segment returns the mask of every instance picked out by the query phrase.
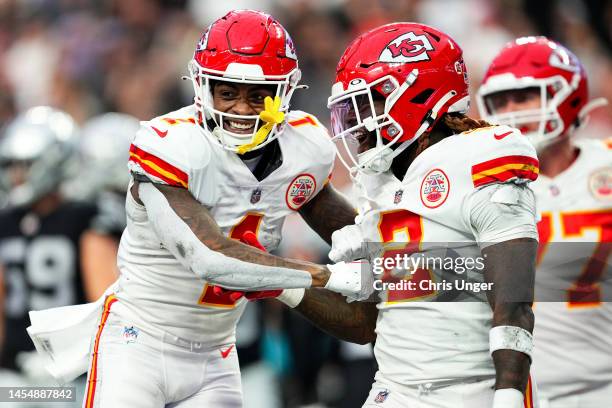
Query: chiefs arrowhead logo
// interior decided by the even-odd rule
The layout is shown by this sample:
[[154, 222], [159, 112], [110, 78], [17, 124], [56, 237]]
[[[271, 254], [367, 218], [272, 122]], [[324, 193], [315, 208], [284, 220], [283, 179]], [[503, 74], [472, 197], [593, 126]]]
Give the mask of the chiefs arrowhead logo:
[[294, 44], [291, 38], [287, 32], [285, 30], [285, 39], [286, 37], [285, 44], [285, 53], [286, 57], [292, 59], [297, 60], [296, 49]]
[[433, 52], [434, 48], [428, 38], [422, 34], [416, 34], [413, 32], [408, 32], [396, 38], [386, 45], [379, 57], [379, 62], [398, 63], [407, 63], [427, 60], [431, 60], [428, 54], [428, 50]]
[[211, 26], [209, 26], [204, 33], [200, 39], [196, 47], [196, 52], [200, 52], [206, 49], [207, 47], [208, 37], [210, 30]]

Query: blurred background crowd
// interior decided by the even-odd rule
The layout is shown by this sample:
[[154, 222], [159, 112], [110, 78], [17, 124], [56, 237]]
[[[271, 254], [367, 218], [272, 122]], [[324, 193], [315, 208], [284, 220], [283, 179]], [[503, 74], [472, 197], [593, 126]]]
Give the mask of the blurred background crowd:
[[[591, 97], [603, 96], [612, 101], [612, 3], [604, 0], [245, 0], [228, 1], [207, 0], [0, 0], [0, 128], [19, 112], [37, 105], [49, 105], [69, 113], [79, 125], [84, 125], [92, 118], [106, 112], [120, 112], [145, 120], [192, 103], [193, 91], [190, 81], [181, 81], [198, 39], [207, 25], [231, 9], [252, 8], [272, 13], [286, 28], [295, 42], [304, 84], [310, 89], [298, 91], [293, 98], [293, 107], [315, 114], [325, 123], [330, 123], [326, 103], [338, 59], [350, 40], [367, 29], [392, 21], [416, 21], [434, 26], [450, 34], [463, 48], [473, 93], [492, 58], [506, 42], [523, 35], [545, 35], [564, 44], [576, 53], [587, 69]], [[274, 302], [250, 304], [239, 327], [238, 337], [244, 376], [246, 407], [307, 406], [359, 407], [368, 393], [375, 368], [370, 347], [339, 343]], [[282, 255], [322, 262], [327, 260], [327, 246], [315, 236], [302, 233], [307, 227], [297, 218], [288, 220], [281, 250]], [[581, 130], [582, 135], [599, 138], [612, 136], [612, 107], [593, 111], [590, 124]], [[342, 167], [338, 165], [332, 182], [350, 194], [349, 181]], [[478, 117], [473, 103], [471, 116]], [[15, 335], [7, 330], [3, 336]]]

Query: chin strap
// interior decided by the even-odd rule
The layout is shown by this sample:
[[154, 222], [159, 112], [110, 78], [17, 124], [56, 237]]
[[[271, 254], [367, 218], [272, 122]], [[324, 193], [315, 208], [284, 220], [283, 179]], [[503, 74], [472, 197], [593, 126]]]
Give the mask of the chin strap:
[[250, 142], [237, 148], [237, 154], [243, 154], [251, 150], [256, 147], [264, 141], [275, 125], [284, 122], [285, 114], [279, 110], [281, 104], [281, 100], [279, 96], [275, 96], [274, 100], [268, 96], [264, 100], [264, 110], [259, 115], [260, 119], [266, 123], [258, 129]]

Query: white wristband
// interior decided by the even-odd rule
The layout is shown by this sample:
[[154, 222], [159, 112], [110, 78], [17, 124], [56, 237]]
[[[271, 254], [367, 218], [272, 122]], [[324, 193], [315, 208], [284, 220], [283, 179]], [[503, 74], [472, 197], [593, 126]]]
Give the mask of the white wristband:
[[291, 308], [294, 308], [301, 303], [305, 293], [305, 288], [296, 288], [294, 289], [284, 289], [281, 293], [276, 299], [282, 302]]
[[532, 360], [533, 344], [533, 337], [531, 333], [521, 327], [513, 326], [496, 326], [491, 329], [489, 334], [490, 352], [492, 355], [494, 351], [502, 349], [509, 349], [524, 353]]
[[503, 389], [499, 389], [494, 392], [493, 408], [524, 408], [524, 397], [522, 393], [516, 389], [512, 388], [505, 388]]

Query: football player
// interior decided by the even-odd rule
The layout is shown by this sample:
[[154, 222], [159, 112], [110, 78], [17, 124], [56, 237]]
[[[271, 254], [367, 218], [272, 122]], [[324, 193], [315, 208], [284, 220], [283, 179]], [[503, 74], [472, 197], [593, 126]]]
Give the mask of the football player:
[[[82, 179], [80, 183], [71, 180], [70, 193], [82, 200], [91, 201], [102, 201], [101, 207], [125, 207], [125, 191], [129, 183], [129, 174], [125, 170], [125, 164], [129, 158], [129, 149], [132, 141], [140, 126], [139, 119], [123, 113], [110, 112], [97, 116], [87, 121], [83, 126], [80, 134], [78, 150], [80, 165], [80, 174], [76, 180]], [[125, 227], [125, 208], [122, 213], [118, 213], [112, 220], [107, 220], [108, 225], [106, 228], [119, 238]], [[120, 201], [120, 204], [106, 204], [107, 201]], [[119, 211], [109, 210], [113, 214]]]
[[540, 245], [536, 278], [536, 301], [541, 300], [535, 308], [537, 345], [534, 356], [534, 372], [541, 390], [542, 405], [557, 408], [609, 406], [612, 396], [612, 305], [606, 302], [612, 293], [609, 260], [612, 237], [612, 151], [601, 140], [591, 139], [572, 140], [572, 136], [580, 125], [584, 123], [590, 110], [604, 102], [600, 98], [589, 102], [585, 69], [575, 55], [562, 45], [543, 37], [518, 38], [504, 47], [490, 65], [478, 93], [478, 103], [481, 114], [489, 121], [519, 127], [537, 150], [540, 164], [540, 177], [531, 185], [535, 192], [541, 219], [538, 224]]
[[97, 203], [98, 213], [92, 223], [94, 228], [87, 232], [83, 241], [84, 260], [89, 263], [86, 268], [93, 271], [92, 276], [86, 283], [93, 298], [98, 298], [118, 278], [118, 269], [113, 267], [114, 273], [104, 270], [107, 266], [98, 259], [116, 259], [120, 237], [126, 225], [125, 202], [125, 194], [129, 181], [129, 174], [125, 170], [125, 164], [129, 158], [129, 147], [140, 125], [137, 118], [121, 113], [106, 113], [91, 119], [84, 124], [79, 141], [80, 174], [70, 183], [69, 193], [81, 199]]
[[[309, 113], [289, 110], [289, 102], [300, 78], [294, 46], [286, 31], [272, 16], [252, 10], [233, 11], [212, 24], [199, 41], [189, 68], [195, 92], [195, 104], [142, 123], [130, 149], [129, 167], [133, 176], [126, 199], [127, 225], [120, 243], [118, 264], [121, 274], [116, 292], [106, 298], [99, 327], [93, 341], [85, 407], [217, 406], [241, 407], [240, 377], [235, 346], [235, 327], [247, 301], [239, 290], [258, 291], [293, 287], [279, 294], [281, 299], [291, 305], [304, 294], [303, 288], [320, 287], [360, 297], [367, 295], [366, 278], [371, 275], [369, 269], [347, 263], [325, 266], [279, 258], [238, 241], [249, 235], [256, 236], [267, 251], [277, 247], [284, 218], [296, 210], [328, 242], [334, 230], [353, 221], [354, 209], [327, 183], [336, 153], [324, 127]], [[218, 290], [218, 285], [231, 291]]]
[[[381, 282], [412, 284], [413, 288], [388, 286], [379, 292], [378, 303], [359, 302], [345, 303], [334, 293], [308, 290], [295, 309], [327, 331], [345, 340], [363, 343], [375, 341], [375, 354], [379, 368], [365, 407], [477, 407], [514, 408], [534, 406], [533, 387], [529, 378], [533, 319], [531, 308], [537, 239], [534, 197], [527, 183], [537, 178], [538, 164], [533, 146], [516, 129], [506, 126], [491, 126], [465, 116], [469, 101], [468, 82], [460, 46], [446, 34], [434, 28], [416, 23], [394, 23], [374, 29], [354, 40], [340, 59], [329, 105], [332, 111], [334, 135], [346, 149], [345, 160], [363, 189], [357, 222], [334, 233], [331, 259], [359, 259], [378, 255], [363, 241], [382, 242], [387, 260], [400, 250], [407, 255], [419, 249], [424, 256], [438, 248], [450, 256], [484, 262], [484, 268], [450, 271], [422, 268], [413, 269], [408, 280], [399, 280], [396, 271], [386, 271]], [[492, 283], [485, 299], [474, 292], [455, 293], [429, 284], [461, 282]], [[350, 141], [357, 142], [357, 156], [351, 154]]]
[[[8, 125], [0, 141], [0, 182], [8, 193], [8, 207], [0, 211], [0, 267], [3, 271], [4, 294], [0, 293], [5, 327], [0, 366], [8, 370], [25, 374], [26, 378], [51, 381], [39, 364], [33, 345], [25, 331], [29, 323], [27, 311], [70, 305], [93, 300], [85, 285], [94, 272], [87, 268], [83, 246], [87, 244], [85, 236], [93, 228], [92, 224], [96, 214], [95, 206], [68, 200], [60, 193], [60, 184], [68, 178], [76, 150], [78, 130], [70, 115], [48, 107], [35, 107], [21, 114]], [[95, 259], [102, 269], [114, 268], [112, 259]]]

